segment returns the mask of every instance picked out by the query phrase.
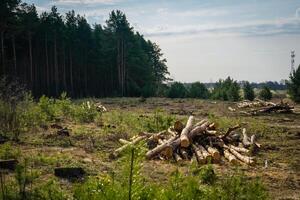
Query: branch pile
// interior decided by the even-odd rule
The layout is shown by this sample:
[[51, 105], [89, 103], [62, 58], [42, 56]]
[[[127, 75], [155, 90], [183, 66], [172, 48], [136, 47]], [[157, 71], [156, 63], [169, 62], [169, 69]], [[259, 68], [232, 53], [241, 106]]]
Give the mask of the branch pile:
[[177, 163], [186, 160], [196, 159], [199, 164], [212, 163], [219, 163], [224, 156], [230, 163], [236, 164], [242, 162], [250, 165], [254, 164], [254, 157], [249, 157], [250, 149], [259, 149], [261, 145], [256, 142], [255, 134], [250, 137], [247, 136], [246, 129], [242, 129], [242, 133], [239, 133], [240, 126], [238, 125], [230, 128], [225, 132], [217, 131], [215, 124], [211, 123], [207, 120], [202, 120], [194, 124], [194, 117], [190, 115], [185, 126], [180, 122], [178, 121], [171, 127], [167, 130], [157, 133], [140, 133], [140, 135], [136, 136], [129, 141], [120, 139], [120, 143], [124, 145], [114, 151], [112, 155], [115, 157], [119, 156], [129, 145], [133, 145], [143, 140], [147, 140], [147, 145], [149, 149], [145, 156], [148, 159], [175, 160]]
[[258, 99], [254, 101], [247, 101], [247, 100], [237, 103], [237, 108], [228, 107], [229, 110], [233, 112], [240, 110], [240, 113], [248, 115], [255, 115], [263, 113], [292, 113], [294, 108], [286, 103], [280, 102], [282, 103], [277, 104], [272, 102], [263, 101]]

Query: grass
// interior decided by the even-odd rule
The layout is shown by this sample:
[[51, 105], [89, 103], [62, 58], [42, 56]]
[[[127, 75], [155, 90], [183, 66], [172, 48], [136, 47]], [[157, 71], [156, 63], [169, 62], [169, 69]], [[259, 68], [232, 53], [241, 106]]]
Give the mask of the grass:
[[[141, 101], [137, 98], [131, 98], [101, 99], [102, 103], [108, 108], [108, 112], [97, 112], [95, 104], [99, 99], [86, 99], [73, 101], [62, 94], [61, 99], [50, 99], [44, 96], [36, 102], [31, 98], [21, 102], [18, 106], [22, 107], [22, 112], [16, 112], [24, 116], [16, 129], [20, 130], [19, 141], [12, 141], [0, 146], [0, 159], [17, 158], [23, 168], [19, 171], [19, 176], [24, 176], [20, 171], [34, 174], [33, 178], [26, 182], [26, 199], [128, 199], [129, 173], [131, 167], [133, 169], [132, 194], [132, 199], [267, 199], [269, 191], [272, 198], [279, 186], [287, 196], [291, 194], [292, 189], [287, 185], [281, 185], [287, 169], [291, 174], [299, 169], [297, 140], [285, 133], [291, 129], [269, 126], [279, 122], [280, 118], [289, 116], [259, 116], [254, 118], [241, 116], [228, 113], [227, 107], [231, 103], [205, 101], [205, 100], [176, 99], [172, 100], [152, 98]], [[256, 134], [260, 142], [264, 144], [264, 149], [258, 155], [258, 164], [257, 168], [241, 166], [237, 169], [227, 165], [211, 165], [200, 167], [186, 163], [179, 165], [175, 163], [165, 162], [146, 161], [143, 157], [146, 148], [145, 144], [137, 145], [133, 167], [130, 164], [130, 149], [117, 160], [110, 160], [108, 154], [120, 145], [119, 138], [128, 139], [142, 131], [157, 132], [166, 129], [176, 120], [186, 121], [187, 117], [192, 110], [197, 118], [208, 118], [224, 131], [229, 127], [237, 124], [241, 124], [246, 127], [249, 134]], [[84, 182], [70, 183], [53, 176], [53, 169], [58, 166], [81, 166], [89, 173]], [[1, 174], [5, 181], [6, 194], [7, 199], [20, 199], [19, 186], [26, 178], [18, 182], [16, 178], [16, 173], [5, 173]], [[57, 136], [56, 130], [49, 126], [54, 123], [70, 129], [70, 137]], [[269, 160], [270, 169], [262, 169], [265, 159]], [[6, 132], [12, 140], [14, 132]], [[275, 178], [277, 187], [271, 188]], [[297, 177], [291, 179], [287, 177], [293, 184]], [[299, 123], [298, 118], [292, 123]], [[28, 164], [24, 170], [25, 160]]]

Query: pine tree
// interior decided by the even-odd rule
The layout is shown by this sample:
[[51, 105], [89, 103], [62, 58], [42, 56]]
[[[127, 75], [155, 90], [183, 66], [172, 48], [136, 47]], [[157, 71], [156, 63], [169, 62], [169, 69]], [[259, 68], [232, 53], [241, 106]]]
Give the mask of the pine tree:
[[250, 83], [248, 81], [246, 82], [245, 82], [243, 87], [244, 99], [248, 100], [253, 101], [255, 97], [254, 91]]
[[296, 102], [300, 102], [300, 64], [297, 69], [293, 71], [290, 75], [290, 79], [288, 83], [287, 81], [288, 88], [288, 92], [292, 99]]

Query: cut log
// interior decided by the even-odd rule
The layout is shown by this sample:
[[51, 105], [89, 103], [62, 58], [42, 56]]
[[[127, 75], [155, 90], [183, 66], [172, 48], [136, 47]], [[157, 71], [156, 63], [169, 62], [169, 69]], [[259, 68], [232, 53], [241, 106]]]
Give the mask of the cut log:
[[238, 152], [243, 153], [249, 153], [249, 150], [243, 147], [239, 147], [229, 144], [228, 147], [228, 149], [232, 149]]
[[241, 154], [233, 149], [230, 149], [229, 151], [240, 160], [247, 164], [251, 165], [255, 163], [254, 162], [252, 158], [247, 156], [245, 156]]
[[15, 170], [16, 167], [18, 162], [16, 159], [10, 159], [8, 160], [0, 160], [0, 169]]
[[86, 173], [85, 172], [81, 167], [68, 167], [64, 168], [65, 167], [61, 168], [55, 168], [54, 171], [55, 176], [68, 179], [76, 179], [83, 178]]
[[234, 155], [229, 152], [229, 150], [225, 149], [224, 152], [224, 156], [230, 163], [235, 165], [238, 164], [238, 160], [237, 159]]
[[210, 146], [206, 146], [208, 153], [210, 153], [213, 159], [213, 161], [219, 162], [221, 157], [220, 154], [220, 153], [217, 149]]
[[236, 125], [233, 127], [228, 128], [227, 132], [222, 136], [220, 137], [223, 139], [224, 139], [233, 131], [241, 127], [239, 126], [241, 125]]
[[168, 134], [169, 133], [174, 137], [176, 137], [178, 135], [177, 132], [173, 131], [171, 126], [170, 128], [169, 126], [168, 130]]
[[206, 132], [207, 127], [208, 129], [209, 124], [210, 123], [206, 122], [204, 123], [200, 126], [198, 126], [194, 128], [188, 133], [188, 137], [190, 141], [192, 141], [194, 137], [200, 135], [204, 133], [205, 130]]
[[205, 123], [207, 123], [207, 121], [208, 120], [205, 119], [201, 120], [201, 121], [196, 123], [193, 127], [193, 129], [204, 124]]
[[187, 147], [191, 144], [190, 143], [188, 135], [191, 130], [193, 126], [193, 121], [194, 117], [192, 116], [190, 116], [185, 127], [182, 131], [180, 137], [180, 143], [182, 147]]
[[124, 139], [119, 139], [119, 142], [124, 145], [129, 143], [130, 142]]
[[115, 150], [113, 154], [111, 154], [111, 156], [112, 158], [117, 157], [121, 154], [119, 153], [122, 153], [125, 149], [131, 145], [137, 144], [139, 142], [147, 138], [145, 137], [147, 136], [138, 136], [138, 137], [134, 139], [134, 140], [130, 142]]
[[243, 137], [242, 142], [245, 147], [249, 147], [251, 144], [250, 140], [249, 142], [249, 137], [247, 135], [246, 130], [244, 127], [242, 131]]
[[181, 133], [184, 128], [184, 126], [182, 122], [178, 121], [177, 120], [174, 124], [174, 129], [179, 135]]
[[174, 158], [177, 163], [181, 163], [183, 160], [179, 154], [175, 153], [174, 154]]
[[158, 154], [166, 148], [169, 148], [170, 145], [174, 150], [176, 148], [173, 148], [179, 146], [180, 142], [180, 138], [173, 137], [171, 138], [166, 142], [160, 145], [159, 145], [153, 149], [147, 152], [146, 154], [146, 158], [149, 159], [153, 157]]
[[184, 148], [180, 148], [180, 154], [181, 154], [183, 159], [186, 160], [190, 159], [189, 158], [189, 156], [187, 152]]
[[193, 144], [192, 143], [192, 148], [196, 157], [198, 164], [205, 164], [206, 162], [206, 158], [204, 158], [204, 157], [201, 150], [200, 151], [199, 147]]
[[207, 162], [211, 162], [212, 161], [212, 157], [210, 153], [201, 145], [198, 144], [197, 146], [201, 152], [203, 156]]

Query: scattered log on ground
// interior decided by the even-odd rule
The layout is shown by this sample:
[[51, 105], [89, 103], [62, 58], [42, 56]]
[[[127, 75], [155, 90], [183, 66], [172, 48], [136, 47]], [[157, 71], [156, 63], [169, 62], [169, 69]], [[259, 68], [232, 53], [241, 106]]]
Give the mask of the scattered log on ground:
[[202, 153], [202, 152], [199, 147], [194, 144], [192, 144], [192, 148], [196, 157], [198, 164], [204, 164], [206, 163], [206, 159]]
[[233, 149], [229, 149], [230, 152], [240, 160], [247, 164], [251, 165], [255, 163], [254, 162], [253, 158], [249, 157], [250, 156], [245, 156], [241, 154]]
[[7, 160], [0, 160], [0, 169], [15, 170], [16, 167], [18, 162], [16, 159], [9, 159]]
[[[244, 110], [240, 110], [240, 113], [248, 115], [255, 115], [265, 113], [292, 113], [294, 108], [294, 107], [282, 102], [278, 104], [272, 102], [268, 102], [260, 100], [256, 100], [252, 102], [248, 101], [244, 101], [236, 104], [238, 109], [243, 109]], [[237, 110], [237, 109], [231, 108], [227, 108], [233, 112]]]
[[119, 142], [124, 145], [128, 143], [130, 142], [124, 139], [119, 139]]
[[215, 148], [210, 146], [206, 146], [207, 151], [210, 153], [213, 159], [213, 161], [218, 162], [220, 161], [221, 155], [220, 157], [220, 152]]
[[120, 154], [121, 153], [128, 147], [131, 145], [137, 144], [139, 142], [147, 138], [145, 137], [147, 136], [140, 136], [136, 138], [132, 141], [128, 143], [117, 149], [112, 153], [114, 154], [111, 154], [111, 157], [118, 157]]
[[238, 164], [238, 160], [237, 159], [234, 155], [229, 152], [229, 150], [224, 150], [224, 155], [225, 157], [230, 163], [235, 165]]
[[59, 168], [55, 168], [54, 171], [55, 176], [62, 178], [73, 180], [71, 179], [79, 179], [84, 177], [86, 173], [83, 169], [84, 168], [78, 167], [63, 167]]

